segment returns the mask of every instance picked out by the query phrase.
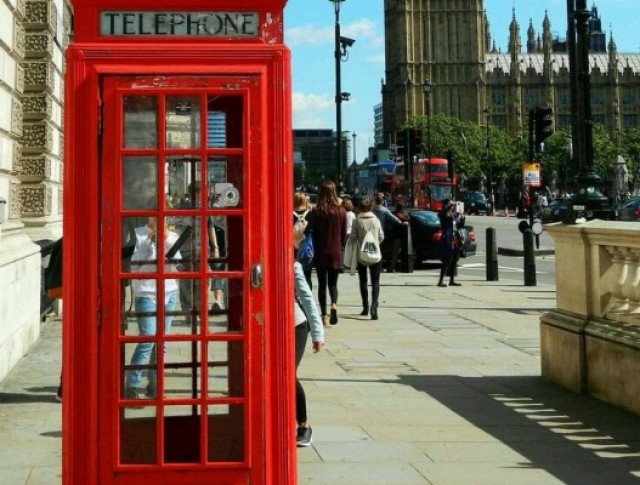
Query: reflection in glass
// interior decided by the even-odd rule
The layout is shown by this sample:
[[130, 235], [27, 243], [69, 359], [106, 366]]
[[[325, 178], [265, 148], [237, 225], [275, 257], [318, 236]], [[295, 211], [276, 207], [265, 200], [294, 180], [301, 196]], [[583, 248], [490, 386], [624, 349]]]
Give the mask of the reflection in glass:
[[217, 208], [237, 208], [242, 207], [243, 202], [241, 197], [243, 188], [244, 173], [243, 166], [243, 158], [240, 156], [209, 156], [207, 163], [208, 179], [210, 190], [209, 198], [211, 207]]
[[200, 97], [167, 97], [166, 102], [166, 142], [167, 148], [187, 149], [192, 148], [199, 148], [201, 143], [200, 102]]
[[166, 182], [165, 189], [165, 207], [177, 209], [191, 209], [201, 207], [200, 190], [200, 157], [195, 155], [189, 155], [185, 156], [166, 156], [165, 173]]
[[243, 107], [244, 101], [241, 96], [225, 96], [213, 95], [208, 98], [207, 115], [207, 148], [243, 148], [243, 119], [244, 111]]
[[244, 407], [241, 405], [217, 405], [215, 406], [208, 406], [207, 411], [209, 425], [208, 442], [207, 440], [208, 452], [208, 462], [219, 462], [244, 461], [245, 441], [245, 430]]
[[[212, 303], [208, 312], [208, 331], [210, 334], [217, 333], [240, 333], [243, 329], [243, 287], [241, 279], [230, 279], [214, 277], [211, 280], [212, 293], [211, 298]], [[221, 287], [219, 299], [216, 299], [216, 292], [213, 287]]]
[[208, 343], [208, 389], [209, 397], [244, 397], [244, 341], [213, 341]]
[[158, 463], [156, 454], [157, 446], [157, 409], [153, 406], [136, 409], [125, 408], [120, 415], [120, 462], [123, 464], [154, 464]]
[[164, 394], [167, 399], [193, 399], [201, 397], [200, 361], [199, 342], [168, 342], [164, 368]]
[[157, 97], [149, 96], [125, 96], [123, 100], [124, 122], [124, 148], [131, 149], [158, 148], [158, 102]]
[[127, 156], [122, 159], [123, 175], [123, 208], [126, 210], [153, 210], [157, 209], [158, 189], [158, 168], [157, 157], [153, 156]]

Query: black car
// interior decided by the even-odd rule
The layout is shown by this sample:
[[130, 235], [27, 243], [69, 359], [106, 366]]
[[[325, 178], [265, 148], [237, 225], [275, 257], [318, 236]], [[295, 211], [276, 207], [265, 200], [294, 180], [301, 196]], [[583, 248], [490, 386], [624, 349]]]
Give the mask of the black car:
[[465, 212], [468, 214], [489, 214], [493, 212], [493, 207], [491, 202], [483, 192], [477, 191], [462, 193], [461, 199], [464, 203]]
[[634, 198], [625, 202], [618, 210], [618, 215], [620, 220], [625, 221], [636, 221], [640, 220], [640, 198]]
[[548, 205], [541, 210], [540, 215], [540, 219], [542, 223], [546, 223], [557, 222], [562, 221], [567, 209], [570, 199], [555, 199], [550, 201]]
[[[410, 229], [414, 258], [415, 263], [418, 265], [423, 261], [440, 259], [440, 251], [439, 246], [442, 235], [442, 232], [437, 212], [424, 210], [410, 210], [409, 215]], [[477, 246], [476, 242], [476, 238], [473, 226], [466, 226], [463, 228], [459, 229], [464, 243], [465, 255], [470, 256], [475, 255]]]

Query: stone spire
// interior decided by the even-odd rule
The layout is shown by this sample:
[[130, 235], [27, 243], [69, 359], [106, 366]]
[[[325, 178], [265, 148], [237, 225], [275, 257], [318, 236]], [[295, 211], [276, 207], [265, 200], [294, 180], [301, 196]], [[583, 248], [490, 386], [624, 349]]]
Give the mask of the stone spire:
[[510, 31], [509, 45], [508, 50], [511, 55], [513, 61], [514, 58], [519, 58], [522, 52], [522, 47], [520, 35], [520, 28], [515, 15], [515, 8], [513, 8], [512, 15], [512, 20], [509, 27]]
[[530, 21], [529, 26], [527, 32], [527, 53], [534, 53], [536, 49], [536, 34], [531, 17], [529, 20]]
[[492, 47], [492, 39], [490, 29], [490, 23], [488, 19], [485, 11], [483, 16], [485, 28], [485, 35], [486, 47], [487, 51], [490, 51]]
[[618, 61], [618, 56], [617, 45], [614, 39], [612, 31], [610, 31], [610, 38], [608, 46], [608, 62], [609, 74], [617, 79], [618, 73], [617, 67]]

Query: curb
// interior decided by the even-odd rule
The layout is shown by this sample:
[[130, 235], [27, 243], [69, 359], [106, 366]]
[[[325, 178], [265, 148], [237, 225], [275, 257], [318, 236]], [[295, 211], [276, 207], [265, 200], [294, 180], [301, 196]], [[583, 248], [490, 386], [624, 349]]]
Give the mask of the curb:
[[[498, 247], [498, 255], [518, 257], [524, 257], [524, 249], [516, 249], [510, 248]], [[534, 255], [536, 256], [555, 255], [555, 249], [546, 248], [541, 249], [534, 249]]]

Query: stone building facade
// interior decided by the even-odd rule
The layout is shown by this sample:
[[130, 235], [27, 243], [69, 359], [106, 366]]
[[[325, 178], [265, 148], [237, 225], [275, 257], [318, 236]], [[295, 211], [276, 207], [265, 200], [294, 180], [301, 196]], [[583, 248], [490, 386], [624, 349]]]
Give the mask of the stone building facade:
[[[510, 26], [508, 52], [498, 52], [492, 39], [483, 0], [385, 0], [386, 78], [382, 88], [385, 139], [389, 139], [411, 118], [428, 114], [426, 100], [430, 98], [431, 114], [443, 114], [483, 125], [488, 122], [506, 130], [514, 138], [526, 138], [529, 110], [537, 105], [554, 107], [555, 127], [561, 128], [570, 124], [569, 59], [560, 39], [552, 38], [550, 18], [545, 14], [541, 35], [537, 34], [531, 22], [527, 34], [527, 44], [523, 46], [515, 10]], [[636, 127], [640, 124], [640, 53], [620, 54], [611, 35], [605, 50], [605, 34], [601, 31], [599, 14], [595, 6], [593, 14], [590, 61], [592, 112], [594, 122], [604, 124], [615, 140], [624, 129]], [[432, 86], [430, 94], [426, 94], [424, 88], [428, 81]], [[567, 30], [565, 18], [559, 30]]]
[[40, 286], [41, 264], [40, 247], [33, 242], [44, 239], [54, 240], [62, 236], [63, 114], [63, 89], [64, 51], [68, 42], [68, 34], [71, 21], [70, 6], [63, 0], [0, 0], [0, 222], [0, 336], [0, 379], [2, 379], [38, 338], [40, 326]]

